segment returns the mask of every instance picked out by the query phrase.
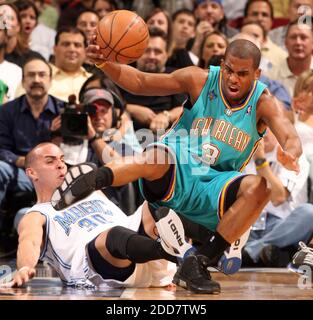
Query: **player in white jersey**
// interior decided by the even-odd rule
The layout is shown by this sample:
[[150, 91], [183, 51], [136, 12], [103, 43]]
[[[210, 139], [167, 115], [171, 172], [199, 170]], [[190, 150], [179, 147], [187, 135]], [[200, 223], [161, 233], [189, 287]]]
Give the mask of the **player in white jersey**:
[[[35, 275], [35, 268], [39, 260], [46, 260], [57, 272], [64, 284], [72, 286], [134, 286], [138, 287], [163, 286], [170, 284], [176, 269], [176, 265], [163, 259], [177, 260], [165, 252], [157, 238], [154, 221], [146, 203], [142, 206], [131, 216], [127, 216], [100, 191], [94, 192], [87, 197], [63, 211], [55, 211], [50, 203], [53, 191], [63, 183], [67, 170], [61, 149], [52, 143], [42, 143], [33, 149], [26, 157], [26, 172], [33, 182], [37, 196], [37, 204], [30, 209], [21, 221], [18, 228], [19, 240], [17, 255], [17, 271], [13, 278], [12, 285], [21, 286]], [[78, 175], [77, 168], [73, 168], [71, 172], [73, 176]]]

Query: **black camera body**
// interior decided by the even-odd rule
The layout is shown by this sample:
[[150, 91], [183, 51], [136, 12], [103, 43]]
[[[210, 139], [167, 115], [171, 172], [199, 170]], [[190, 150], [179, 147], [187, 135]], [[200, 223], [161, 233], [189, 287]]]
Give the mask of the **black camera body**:
[[96, 109], [94, 105], [79, 105], [75, 103], [76, 97], [71, 95], [69, 98], [69, 103], [65, 107], [64, 111], [61, 115], [61, 133], [62, 137], [69, 138], [82, 138], [88, 136], [88, 115], [96, 115]]

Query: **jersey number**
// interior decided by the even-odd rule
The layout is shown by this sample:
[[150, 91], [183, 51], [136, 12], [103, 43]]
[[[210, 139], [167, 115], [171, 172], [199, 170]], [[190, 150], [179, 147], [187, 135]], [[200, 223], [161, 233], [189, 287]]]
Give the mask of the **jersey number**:
[[210, 165], [214, 165], [216, 162], [220, 154], [220, 150], [214, 145], [208, 143], [204, 143], [202, 146], [203, 153], [202, 157], [202, 161]]

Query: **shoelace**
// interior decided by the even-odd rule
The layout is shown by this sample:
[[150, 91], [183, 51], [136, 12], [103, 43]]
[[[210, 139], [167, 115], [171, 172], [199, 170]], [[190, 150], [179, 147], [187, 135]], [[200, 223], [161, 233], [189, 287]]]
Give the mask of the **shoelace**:
[[300, 246], [302, 252], [306, 253], [305, 257], [303, 262], [309, 264], [309, 265], [313, 265], [313, 248], [308, 247], [305, 243], [301, 242], [299, 242], [299, 246]]

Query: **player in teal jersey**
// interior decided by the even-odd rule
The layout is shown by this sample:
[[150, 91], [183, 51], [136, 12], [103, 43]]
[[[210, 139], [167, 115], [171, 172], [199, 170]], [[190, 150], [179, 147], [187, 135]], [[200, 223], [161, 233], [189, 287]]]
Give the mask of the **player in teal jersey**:
[[184, 107], [184, 112], [179, 120], [165, 136], [156, 144], [147, 148], [142, 155], [110, 163], [96, 171], [82, 174], [77, 178], [72, 177], [54, 193], [54, 207], [60, 210], [94, 190], [110, 185], [118, 186], [141, 178], [141, 185], [144, 197], [155, 207], [166, 206], [213, 231], [213, 236], [204, 237], [196, 253], [185, 258], [179, 268], [174, 278], [174, 282], [195, 292], [212, 293], [212, 286], [216, 286], [207, 272], [207, 265], [214, 265], [222, 254], [234, 241], [242, 236], [256, 220], [269, 198], [270, 192], [267, 188], [265, 179], [252, 175], [242, 175], [240, 171], [251, 158], [268, 125], [271, 129], [282, 147], [279, 159], [287, 169], [299, 171], [298, 159], [302, 152], [301, 144], [293, 126], [263, 84], [257, 81], [260, 75], [259, 63], [261, 55], [259, 50], [252, 42], [245, 40], [236, 40], [228, 46], [221, 68], [211, 68], [207, 71], [194, 67], [183, 68], [170, 74], [153, 74], [143, 73], [129, 66], [107, 62], [103, 63], [104, 58], [96, 45], [89, 45], [88, 55], [111, 79], [126, 90], [138, 95], [167, 95], [183, 92], [188, 94], [189, 98]]

